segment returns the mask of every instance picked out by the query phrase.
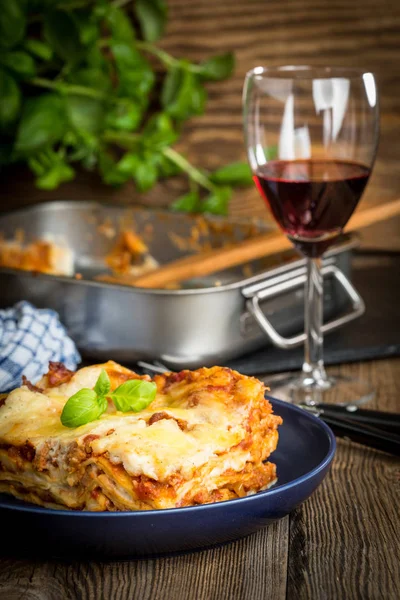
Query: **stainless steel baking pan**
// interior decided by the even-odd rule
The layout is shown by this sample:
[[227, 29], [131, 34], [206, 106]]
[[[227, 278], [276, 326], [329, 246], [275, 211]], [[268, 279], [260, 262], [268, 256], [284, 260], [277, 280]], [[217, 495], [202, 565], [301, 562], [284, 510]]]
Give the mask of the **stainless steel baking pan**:
[[[305, 262], [292, 251], [269, 259], [255, 261], [245, 267], [233, 268], [204, 279], [187, 282], [181, 289], [158, 290], [134, 288], [93, 281], [95, 275], [105, 271], [104, 258], [115, 242], [115, 235], [121, 227], [132, 227], [145, 236], [152, 255], [162, 264], [204, 246], [220, 246], [266, 229], [265, 225], [251, 221], [206, 220], [182, 214], [107, 206], [91, 202], [59, 201], [37, 205], [0, 216], [0, 232], [8, 239], [19, 229], [23, 229], [27, 242], [51, 233], [56, 240], [64, 239], [75, 251], [75, 270], [82, 275], [82, 279], [54, 276], [0, 268], [0, 307], [9, 306], [24, 298], [37, 306], [55, 309], [85, 358], [100, 360], [111, 358], [127, 363], [143, 360], [160, 360], [172, 369], [195, 368], [201, 365], [217, 364], [269, 344], [289, 347], [302, 343]], [[350, 282], [351, 250], [357, 242], [353, 237], [344, 236], [343, 241], [331, 249], [325, 260], [325, 319], [333, 319], [324, 327], [328, 331], [360, 315], [364, 309], [363, 303]]]

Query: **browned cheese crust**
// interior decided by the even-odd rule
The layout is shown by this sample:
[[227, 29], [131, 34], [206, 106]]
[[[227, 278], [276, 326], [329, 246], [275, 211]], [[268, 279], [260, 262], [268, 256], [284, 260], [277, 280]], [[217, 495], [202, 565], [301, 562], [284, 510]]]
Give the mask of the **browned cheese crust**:
[[111, 380], [112, 390], [128, 379], [149, 379], [110, 361], [102, 365], [87, 367], [74, 373], [54, 362], [45, 376], [34, 385], [25, 381], [25, 385], [9, 394], [0, 407], [0, 491], [46, 507], [99, 511], [142, 510], [180, 507], [232, 499], [255, 493], [273, 484], [277, 477], [275, 464], [266, 461], [276, 447], [281, 418], [273, 414], [270, 403], [264, 398], [265, 386], [255, 378], [247, 377], [227, 368], [217, 367], [157, 375], [154, 379], [158, 391], [155, 399], [148, 408], [138, 413], [119, 413], [109, 399], [108, 409], [100, 419], [74, 429], [65, 428], [60, 421], [60, 415], [67, 398], [83, 387], [93, 388], [103, 367]]

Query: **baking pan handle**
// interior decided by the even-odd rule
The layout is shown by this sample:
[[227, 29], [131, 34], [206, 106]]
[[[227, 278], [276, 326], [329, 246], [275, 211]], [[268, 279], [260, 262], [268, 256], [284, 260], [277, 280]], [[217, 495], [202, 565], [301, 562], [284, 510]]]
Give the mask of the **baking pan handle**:
[[[260, 301], [270, 298], [278, 296], [283, 292], [292, 290], [304, 285], [306, 281], [306, 273], [300, 273], [287, 281], [280, 283], [279, 287], [272, 286], [257, 290], [250, 296], [244, 289], [243, 292], [247, 298], [246, 305], [247, 309], [262, 329], [276, 346], [285, 349], [289, 349], [302, 345], [305, 341], [306, 337], [304, 333], [288, 338], [281, 336], [276, 330], [260, 308]], [[365, 310], [365, 304], [361, 297], [350, 281], [340, 269], [334, 265], [326, 265], [322, 270], [323, 276], [332, 275], [340, 283], [351, 301], [352, 305], [352, 309], [347, 313], [328, 322], [323, 325], [322, 330], [324, 334], [336, 329], [362, 315]]]

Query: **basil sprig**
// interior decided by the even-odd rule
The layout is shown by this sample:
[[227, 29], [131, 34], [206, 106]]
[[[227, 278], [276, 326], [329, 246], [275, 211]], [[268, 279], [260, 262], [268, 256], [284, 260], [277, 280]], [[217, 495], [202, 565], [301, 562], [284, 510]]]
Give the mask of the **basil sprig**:
[[248, 164], [234, 163], [211, 173], [189, 161], [173, 147], [182, 134], [184, 121], [205, 113], [207, 98], [206, 83], [221, 81], [231, 76], [234, 70], [234, 55], [229, 51], [195, 63], [182, 57], [175, 57], [157, 44], [167, 26], [168, 0], [0, 0], [0, 168], [15, 163], [25, 163], [34, 175], [37, 189], [51, 191], [71, 180], [82, 170], [97, 171], [106, 185], [117, 186], [132, 182], [139, 193], [144, 193], [166, 178], [182, 175], [188, 180], [187, 191], [170, 205], [173, 210], [201, 213], [226, 214], [234, 186], [253, 185]]
[[111, 398], [117, 409], [122, 412], [139, 412], [147, 407], [155, 398], [157, 389], [155, 383], [141, 380], [128, 380], [122, 384], [112, 392], [110, 392], [111, 388], [110, 380], [105, 370], [103, 368], [93, 390], [85, 387], [69, 398], [64, 407], [61, 416], [61, 422], [65, 427], [73, 428], [81, 426], [99, 418], [107, 410], [107, 398]]

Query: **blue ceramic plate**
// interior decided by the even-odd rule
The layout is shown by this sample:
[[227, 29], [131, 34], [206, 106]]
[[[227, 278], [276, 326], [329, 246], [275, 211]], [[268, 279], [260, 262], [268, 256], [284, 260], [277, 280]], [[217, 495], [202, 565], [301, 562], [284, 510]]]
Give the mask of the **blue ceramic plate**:
[[0, 494], [0, 530], [10, 532], [3, 553], [29, 554], [30, 547], [36, 555], [79, 557], [101, 557], [114, 558], [155, 555], [199, 549], [234, 540], [248, 535], [285, 516], [309, 497], [325, 477], [333, 459], [336, 445], [333, 433], [321, 420], [299, 408], [275, 399], [270, 399], [275, 413], [283, 417], [284, 422], [280, 429], [279, 446], [270, 459], [277, 464], [278, 483], [270, 489], [248, 497], [207, 505], [164, 510], [111, 513], [78, 512], [46, 509], [16, 500], [7, 495]]

